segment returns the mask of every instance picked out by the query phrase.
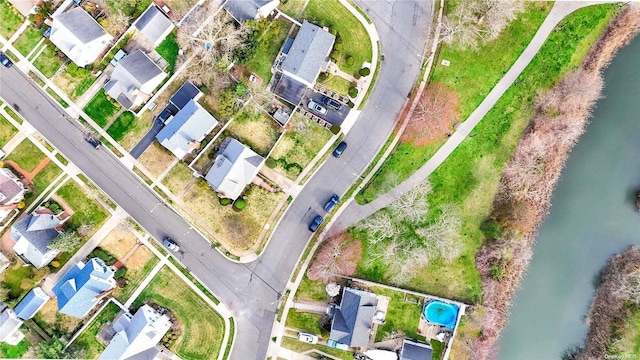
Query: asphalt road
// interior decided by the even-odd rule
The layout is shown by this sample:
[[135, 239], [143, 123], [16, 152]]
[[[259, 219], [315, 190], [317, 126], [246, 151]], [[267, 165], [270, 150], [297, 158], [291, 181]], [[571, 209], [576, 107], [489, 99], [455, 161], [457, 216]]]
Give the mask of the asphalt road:
[[236, 264], [225, 259], [179, 215], [169, 207], [104, 147], [97, 151], [83, 140], [81, 125], [69, 118], [61, 107], [15, 67], [10, 69], [0, 68], [0, 96], [10, 104], [18, 104], [21, 113], [33, 126], [158, 240], [168, 235], [178, 240], [183, 251], [180, 260], [232, 310], [235, 316], [237, 336], [232, 355], [233, 359], [262, 359], [266, 354], [278, 301], [297, 262], [311, 235], [307, 229], [308, 224], [316, 214], [322, 214], [322, 204], [334, 193], [343, 194], [376, 154], [392, 130], [398, 113], [402, 107], [419, 73], [419, 68], [431, 18], [431, 1], [357, 1], [374, 21], [380, 35], [382, 52], [385, 57], [378, 79], [360, 118], [345, 139], [350, 145], [340, 159], [329, 158], [294, 201], [275, 232], [263, 256], [258, 260], [249, 264]]

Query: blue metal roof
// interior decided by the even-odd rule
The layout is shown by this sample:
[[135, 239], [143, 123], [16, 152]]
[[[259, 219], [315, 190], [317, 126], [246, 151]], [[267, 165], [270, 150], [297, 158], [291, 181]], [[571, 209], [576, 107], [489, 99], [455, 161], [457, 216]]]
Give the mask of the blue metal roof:
[[29, 292], [21, 301], [16, 307], [15, 310], [16, 314], [20, 319], [25, 320], [31, 319], [44, 305], [50, 298], [38, 287], [36, 287]]

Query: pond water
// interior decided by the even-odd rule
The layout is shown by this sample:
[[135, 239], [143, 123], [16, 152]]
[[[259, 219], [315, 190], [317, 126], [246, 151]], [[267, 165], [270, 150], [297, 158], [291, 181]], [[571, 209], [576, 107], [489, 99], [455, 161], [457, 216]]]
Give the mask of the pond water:
[[583, 343], [587, 330], [584, 320], [594, 293], [594, 279], [610, 257], [633, 244], [640, 244], [640, 215], [634, 207], [634, 191], [640, 184], [640, 36], [620, 52], [604, 74], [605, 82], [604, 98], [599, 101], [587, 131], [573, 150], [553, 196], [551, 212], [539, 229], [534, 255], [511, 310], [510, 322], [502, 334], [500, 360], [522, 360], [559, 359], [566, 347]]

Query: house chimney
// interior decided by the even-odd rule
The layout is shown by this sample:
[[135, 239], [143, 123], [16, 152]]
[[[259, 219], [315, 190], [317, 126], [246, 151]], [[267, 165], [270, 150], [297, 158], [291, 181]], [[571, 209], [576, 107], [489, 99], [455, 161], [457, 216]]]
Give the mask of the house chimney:
[[201, 143], [199, 142], [194, 141], [190, 141], [188, 144], [191, 148], [196, 150], [200, 149]]

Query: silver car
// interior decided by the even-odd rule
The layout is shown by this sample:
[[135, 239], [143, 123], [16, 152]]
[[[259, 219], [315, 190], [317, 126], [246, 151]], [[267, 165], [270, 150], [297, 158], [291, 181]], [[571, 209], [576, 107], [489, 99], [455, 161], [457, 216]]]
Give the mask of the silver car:
[[316, 344], [318, 341], [318, 337], [315, 335], [307, 333], [302, 333], [302, 332], [298, 334], [298, 339], [299, 341], [311, 344]]
[[327, 109], [321, 105], [313, 101], [310, 101], [308, 104], [308, 108], [311, 110], [320, 114], [323, 115], [327, 113]]

